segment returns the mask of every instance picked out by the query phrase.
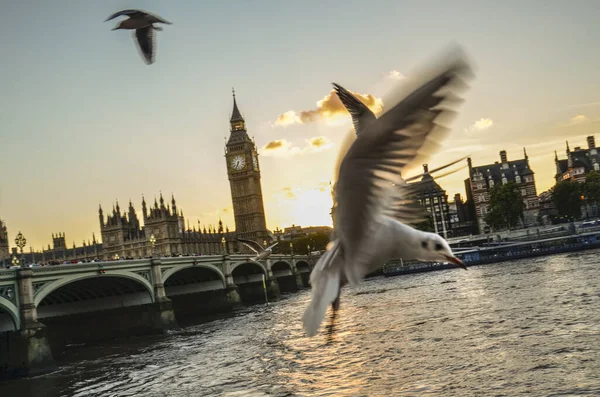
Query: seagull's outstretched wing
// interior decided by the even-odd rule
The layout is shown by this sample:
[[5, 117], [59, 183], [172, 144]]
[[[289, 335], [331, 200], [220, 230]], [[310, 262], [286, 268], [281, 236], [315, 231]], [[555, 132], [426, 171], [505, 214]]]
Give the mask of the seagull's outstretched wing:
[[252, 240], [238, 238], [237, 240], [252, 250], [257, 254], [259, 254], [264, 250], [262, 246], [258, 243]]
[[105, 21], [106, 22], [115, 18], [121, 16], [125, 15], [131, 18], [145, 18], [148, 22], [152, 23], [156, 23], [173, 24], [167, 21], [156, 15], [142, 10], [132, 9], [125, 9], [127, 10], [122, 10], [115, 13], [108, 17]]
[[[440, 119], [452, 112], [439, 106], [442, 101], [447, 102], [454, 97], [452, 92], [457, 84], [461, 85], [460, 75], [469, 69], [463, 60], [455, 60], [444, 68], [379, 117], [378, 124], [359, 134], [341, 162], [336, 187], [336, 220], [337, 232], [347, 253], [344, 271], [349, 282], [356, 285], [370, 270], [369, 257], [360, 254], [362, 242], [372, 235], [378, 226], [378, 219], [390, 204], [392, 192], [402, 190], [406, 185], [400, 176], [402, 172], [417, 156], [431, 153], [444, 129], [440, 124]], [[395, 218], [401, 221], [414, 222], [414, 217], [408, 207], [405, 213], [400, 206], [395, 212]]]
[[271, 249], [279, 243], [280, 242], [275, 242], [275, 243], [265, 249], [267, 250]]
[[152, 24], [145, 27], [135, 30], [135, 34], [137, 41], [139, 49], [147, 64], [149, 65], [153, 63], [155, 58], [155, 53], [156, 43], [155, 34]]
[[376, 117], [372, 111], [362, 102], [339, 84], [333, 83], [337, 94], [343, 104], [350, 114], [351, 114], [356, 134], [360, 135], [370, 122], [376, 120]]
[[127, 10], [122, 10], [115, 13], [108, 17], [105, 21], [106, 22], [120, 16], [126, 15], [133, 18], [138, 17], [140, 17], [146, 15], [147, 13], [143, 11], [134, 9], [125, 9]]

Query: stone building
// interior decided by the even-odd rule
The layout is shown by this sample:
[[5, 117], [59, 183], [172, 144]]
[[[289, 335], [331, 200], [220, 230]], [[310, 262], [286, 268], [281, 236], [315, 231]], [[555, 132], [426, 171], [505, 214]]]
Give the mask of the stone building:
[[454, 237], [465, 236], [473, 234], [477, 234], [476, 220], [471, 211], [470, 206], [468, 201], [464, 202], [460, 194], [456, 193], [454, 197], [454, 200], [449, 203], [449, 212], [451, 236], [449, 237]]
[[566, 145], [566, 159], [559, 159], [555, 150], [555, 159], [556, 171], [555, 178], [556, 182], [570, 179], [579, 182], [584, 182], [587, 174], [593, 170], [600, 173], [600, 155], [595, 145], [595, 136], [588, 136], [587, 141], [588, 149], [577, 146], [571, 151], [567, 140]]
[[[263, 244], [263, 241], [272, 242], [271, 234], [266, 227], [266, 221], [261, 183], [261, 175], [257, 149], [254, 141], [248, 136], [244, 119], [238, 108], [234, 91], [233, 96], [233, 109], [230, 121], [230, 135], [225, 147], [225, 156], [231, 193], [237, 237], [253, 240]], [[237, 248], [243, 252], [251, 253], [246, 247], [240, 244]]]
[[519, 187], [525, 206], [524, 216], [526, 225], [536, 223], [539, 204], [536, 190], [535, 179], [535, 175], [529, 164], [529, 160], [524, 147], [524, 158], [516, 160], [509, 161], [505, 150], [500, 151], [500, 162], [473, 167], [471, 158], [467, 159], [469, 171], [469, 182], [466, 187], [469, 189], [467, 196], [472, 196], [476, 214], [479, 232], [486, 231], [488, 228], [485, 222], [485, 217], [489, 209], [490, 199], [490, 191], [496, 185], [511, 182], [515, 182]]
[[166, 204], [161, 192], [159, 200], [155, 200], [153, 205], [148, 207], [144, 197], [142, 200], [142, 207], [143, 227], [140, 222], [133, 204], [130, 201], [127, 213], [121, 213], [118, 201], [113, 208], [112, 214], [108, 214], [105, 221], [102, 208], [98, 209], [103, 242], [101, 255], [103, 259], [132, 258], [140, 258], [154, 256], [192, 255], [203, 255], [222, 254], [226, 250], [236, 247], [235, 234], [224, 229], [222, 221], [218, 222], [218, 227], [209, 226], [208, 230], [194, 227], [184, 226], [186, 222], [182, 210], [178, 210], [175, 198], [172, 196], [170, 204]]
[[451, 237], [450, 216], [446, 191], [438, 185], [428, 171], [428, 164], [423, 164], [424, 173], [420, 181], [415, 182], [408, 184], [411, 188], [411, 194], [414, 194], [415, 199], [421, 204], [432, 217], [433, 227], [434, 231], [445, 238]]

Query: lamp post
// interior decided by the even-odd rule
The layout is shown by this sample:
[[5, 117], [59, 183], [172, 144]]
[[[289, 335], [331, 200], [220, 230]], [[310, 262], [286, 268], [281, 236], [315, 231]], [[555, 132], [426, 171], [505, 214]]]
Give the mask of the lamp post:
[[293, 250], [293, 242], [290, 242], [290, 248], [292, 257], [294, 253]]
[[15, 238], [15, 242], [16, 246], [20, 249], [21, 257], [21, 259], [23, 262], [24, 265], [23, 248], [26, 244], [26, 239], [20, 231], [19, 232]]
[[154, 247], [156, 242], [156, 238], [155, 238], [154, 234], [151, 234], [150, 238], [151, 250], [151, 257], [153, 257], [154, 253]]
[[223, 250], [223, 253], [225, 256], [226, 252], [226, 240], [223, 236], [221, 239], [221, 242]]
[[307, 255], [310, 255], [310, 249], [311, 249], [310, 245], [307, 245]]
[[113, 259], [115, 260], [119, 260], [119, 256], [116, 252]]
[[19, 259], [15, 256], [14, 255], [11, 262], [13, 266], [18, 266], [19, 264]]

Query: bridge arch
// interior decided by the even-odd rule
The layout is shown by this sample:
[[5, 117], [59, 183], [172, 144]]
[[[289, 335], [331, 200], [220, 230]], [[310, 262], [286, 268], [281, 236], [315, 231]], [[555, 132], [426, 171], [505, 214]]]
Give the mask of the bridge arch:
[[217, 274], [223, 283], [223, 287], [226, 285], [226, 281], [225, 276], [221, 270], [216, 266], [211, 264], [189, 263], [191, 264], [176, 266], [167, 270], [162, 276], [163, 284], [166, 283], [169, 278], [175, 274], [183, 270], [191, 268], [198, 268], [210, 270]]
[[60, 279], [49, 282], [41, 287], [35, 294], [34, 299], [35, 306], [38, 307], [40, 304], [46, 297], [60, 288], [67, 285], [88, 279], [96, 278], [101, 279], [114, 277], [119, 278], [123, 278], [135, 281], [143, 286], [150, 296], [151, 302], [155, 302], [154, 289], [150, 281], [141, 275], [136, 273], [116, 270], [110, 270], [105, 274], [77, 274], [61, 277]]
[[0, 297], [0, 313], [3, 312], [7, 313], [10, 317], [12, 321], [14, 326], [14, 330], [20, 329], [20, 320], [19, 311], [15, 304], [9, 300], [1, 296]]
[[[269, 276], [267, 270], [265, 266], [259, 262], [253, 261], [244, 261], [238, 262], [233, 264], [231, 268], [231, 275], [234, 276], [238, 274], [242, 275], [249, 274], [258, 273], [262, 272], [265, 276]], [[251, 269], [257, 270], [260, 269], [260, 271], [252, 271]]]
[[308, 262], [304, 260], [300, 260], [296, 262], [296, 269], [299, 271], [303, 270], [308, 271], [310, 271], [310, 266]]
[[293, 267], [291, 263], [285, 260], [278, 260], [273, 263], [272, 262], [271, 268], [272, 272], [274, 272], [284, 270], [288, 270], [293, 271]]

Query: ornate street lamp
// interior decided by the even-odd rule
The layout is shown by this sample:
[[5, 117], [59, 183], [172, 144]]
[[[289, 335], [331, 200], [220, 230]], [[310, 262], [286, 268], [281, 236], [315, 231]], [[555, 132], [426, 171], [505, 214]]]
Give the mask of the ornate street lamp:
[[154, 249], [156, 241], [154, 234], [151, 234], [150, 238], [151, 248], [151, 255], [153, 258], [154, 253]]
[[223, 250], [223, 254], [227, 253], [226, 252], [226, 240], [223, 236], [221, 239], [221, 242]]
[[13, 256], [12, 261], [11, 261], [13, 266], [18, 266], [19, 264], [19, 259], [15, 256]]
[[20, 231], [19, 232], [15, 238], [15, 242], [16, 246], [20, 249], [21, 256], [21, 260], [23, 260], [23, 265], [24, 263], [23, 250], [23, 248], [26, 244], [26, 239]]
[[119, 260], [119, 255], [116, 253], [114, 256], [115, 261], [116, 260]]

